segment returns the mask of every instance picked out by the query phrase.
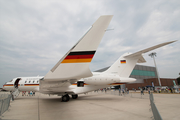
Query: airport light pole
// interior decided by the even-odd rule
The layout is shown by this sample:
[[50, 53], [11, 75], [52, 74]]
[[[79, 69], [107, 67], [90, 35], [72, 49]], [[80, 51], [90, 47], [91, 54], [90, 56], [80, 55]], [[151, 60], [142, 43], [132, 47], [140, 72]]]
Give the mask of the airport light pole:
[[161, 86], [161, 82], [159, 76], [158, 70], [156, 64], [154, 55], [155, 56], [156, 56], [156, 52], [152, 52], [152, 53], [148, 55], [151, 56], [153, 58], [156, 70], [159, 83], [160, 87]]

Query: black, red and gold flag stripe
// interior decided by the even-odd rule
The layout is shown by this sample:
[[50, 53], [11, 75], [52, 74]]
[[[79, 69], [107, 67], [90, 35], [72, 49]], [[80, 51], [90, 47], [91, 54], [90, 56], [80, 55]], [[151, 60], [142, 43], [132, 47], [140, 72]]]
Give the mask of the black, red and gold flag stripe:
[[91, 62], [92, 59], [95, 53], [95, 51], [79, 51], [77, 52], [70, 52], [66, 57], [61, 63], [78, 63]]
[[122, 60], [119, 62], [123, 63], [126, 63], [126, 60]]

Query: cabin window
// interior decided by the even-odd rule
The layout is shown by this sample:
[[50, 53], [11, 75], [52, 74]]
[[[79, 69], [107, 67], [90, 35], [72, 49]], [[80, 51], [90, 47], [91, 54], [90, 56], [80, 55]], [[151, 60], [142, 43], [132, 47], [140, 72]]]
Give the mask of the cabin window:
[[26, 80], [25, 83], [27, 82]]
[[34, 81], [33, 82], [34, 84]]
[[29, 83], [31, 82], [30, 80]]
[[37, 83], [39, 82], [38, 80]]

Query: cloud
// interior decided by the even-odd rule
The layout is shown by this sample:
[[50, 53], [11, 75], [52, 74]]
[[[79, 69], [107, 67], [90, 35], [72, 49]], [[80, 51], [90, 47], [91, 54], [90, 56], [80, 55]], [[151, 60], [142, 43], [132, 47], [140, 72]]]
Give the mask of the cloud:
[[[45, 75], [58, 61], [81, 37], [100, 15], [110, 14], [114, 15], [109, 27], [115, 29], [106, 32], [90, 66], [92, 71], [109, 66], [125, 52], [135, 52], [148, 47], [164, 42], [172, 40], [177, 40], [180, 38], [180, 24], [179, 20], [180, 16], [180, 1], [174, 1], [162, 0], [151, 2], [153, 1], [146, 1], [142, 0], [138, 1], [119, 1], [111, 0], [101, 1], [103, 0], [93, 1], [70, 0], [64, 1], [55, 0], [49, 1], [40, 1], [34, 0], [28, 1], [20, 0], [12, 1], [14, 0], [5, 1], [1, 0], [0, 3], [0, 68], [0, 80], [1, 78], [0, 86], [11, 79], [20, 76], [28, 76]], [[180, 42], [178, 41], [177, 42], [153, 51], [157, 52], [157, 62], [161, 77], [178, 77], [178, 73], [180, 72], [180, 55], [179, 57], [180, 49], [179, 50]], [[154, 65], [152, 59], [146, 54], [147, 63], [144, 65]]]

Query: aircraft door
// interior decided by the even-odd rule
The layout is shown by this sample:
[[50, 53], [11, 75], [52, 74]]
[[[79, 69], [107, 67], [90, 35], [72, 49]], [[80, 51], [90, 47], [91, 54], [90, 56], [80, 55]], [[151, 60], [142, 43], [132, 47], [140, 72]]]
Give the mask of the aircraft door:
[[18, 84], [21, 79], [22, 78], [17, 78], [15, 82], [14, 83], [14, 88], [18, 88]]

